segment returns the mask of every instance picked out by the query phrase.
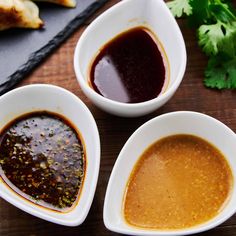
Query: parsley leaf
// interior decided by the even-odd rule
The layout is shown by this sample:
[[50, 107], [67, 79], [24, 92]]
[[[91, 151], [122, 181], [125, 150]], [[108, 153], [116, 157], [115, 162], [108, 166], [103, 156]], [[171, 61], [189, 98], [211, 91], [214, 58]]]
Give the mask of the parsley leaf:
[[209, 1], [207, 0], [189, 0], [189, 2], [192, 8], [192, 13], [188, 18], [188, 24], [192, 27], [198, 27], [202, 24], [208, 23], [210, 14], [209, 5]]
[[184, 14], [189, 15], [192, 13], [192, 8], [190, 4], [189, 5], [189, 0], [175, 0], [173, 1], [167, 3], [167, 4], [170, 9], [175, 17], [180, 17]]
[[205, 78], [204, 83], [207, 87], [221, 89], [236, 89], [236, 11], [232, 6], [230, 0], [174, 0], [167, 3], [174, 16], [179, 17], [185, 14], [187, 17], [189, 25], [197, 29], [198, 43], [209, 58], [208, 65], [205, 71]]
[[219, 20], [225, 23], [230, 23], [232, 21], [236, 20], [234, 13], [230, 9], [232, 8], [228, 5], [223, 3], [219, 4], [213, 3], [209, 5], [209, 11], [211, 12], [211, 16], [217, 20]]
[[205, 71], [205, 76], [204, 83], [207, 87], [221, 89], [236, 89], [236, 56], [232, 58], [228, 58], [224, 56], [220, 55], [216, 57], [211, 57], [209, 60], [207, 68]]
[[208, 55], [215, 55], [219, 53], [220, 52], [224, 52], [230, 55], [230, 54], [234, 54], [234, 42], [236, 39], [236, 21], [231, 24], [226, 24], [219, 21], [215, 24], [209, 25], [201, 25], [198, 30], [199, 45], [202, 46], [203, 51]]

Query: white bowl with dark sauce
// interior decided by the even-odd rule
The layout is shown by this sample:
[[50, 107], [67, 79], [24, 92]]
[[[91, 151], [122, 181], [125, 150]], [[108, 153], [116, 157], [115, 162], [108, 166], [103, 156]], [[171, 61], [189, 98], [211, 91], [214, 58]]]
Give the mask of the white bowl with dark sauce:
[[174, 18], [164, 2], [157, 0], [148, 1], [144, 0], [125, 0], [112, 7], [102, 14], [90, 24], [81, 36], [77, 44], [74, 55], [74, 67], [77, 79], [85, 95], [96, 105], [100, 108], [112, 114], [127, 117], [132, 117], [144, 115], [153, 111], [166, 103], [173, 95], [179, 86], [183, 78], [186, 65], [186, 53], [185, 44], [180, 30]]
[[0, 97], [0, 186], [1, 190], [0, 195], [5, 200], [19, 208], [33, 215], [54, 223], [69, 226], [75, 226], [81, 224], [86, 218], [92, 202], [96, 187], [99, 170], [100, 160], [100, 142], [98, 130], [94, 118], [88, 109], [80, 99], [70, 92], [62, 88], [56, 86], [39, 84], [37, 85], [30, 85], [15, 89]]

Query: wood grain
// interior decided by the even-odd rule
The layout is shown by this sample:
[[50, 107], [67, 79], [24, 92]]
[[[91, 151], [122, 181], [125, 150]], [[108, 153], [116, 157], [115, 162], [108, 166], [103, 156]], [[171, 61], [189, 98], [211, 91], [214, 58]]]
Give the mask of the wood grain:
[[[84, 101], [95, 117], [100, 132], [102, 153], [101, 158], [101, 165], [99, 179], [95, 196], [91, 209], [85, 222], [80, 226], [72, 228], [56, 225], [34, 217], [20, 210], [1, 199], [0, 200], [0, 236], [49, 236], [54, 235], [59, 236], [82, 235], [86, 236], [99, 235], [104, 236], [119, 235], [106, 230], [102, 217], [103, 205], [106, 188], [111, 171], [115, 161], [122, 147], [130, 135], [142, 124], [152, 118], [161, 114], [173, 111], [186, 110], [198, 111], [213, 116], [228, 125], [232, 130], [236, 131], [236, 91], [217, 91], [208, 89], [204, 87], [202, 82], [203, 76], [203, 72], [207, 62], [207, 58], [203, 55], [198, 47], [194, 30], [189, 29], [184, 25], [182, 20], [178, 21], [181, 28], [186, 43], [188, 59], [187, 67], [183, 82], [172, 99], [160, 109], [149, 115], [138, 118], [121, 118], [110, 115], [96, 108], [83, 94], [76, 80], [73, 68], [73, 54], [76, 43], [82, 33], [87, 26], [85, 25], [79, 29], [63, 44], [48, 57], [37, 69], [21, 82], [18, 86], [37, 83], [49, 83], [63, 87], [73, 92]], [[198, 235], [206, 236], [210, 235], [219, 236], [236, 236], [236, 214], [226, 222], [220, 226], [214, 229]], [[97, 14], [97, 15], [114, 4], [120, 0], [110, 0]], [[93, 16], [87, 23], [91, 22], [96, 16]]]

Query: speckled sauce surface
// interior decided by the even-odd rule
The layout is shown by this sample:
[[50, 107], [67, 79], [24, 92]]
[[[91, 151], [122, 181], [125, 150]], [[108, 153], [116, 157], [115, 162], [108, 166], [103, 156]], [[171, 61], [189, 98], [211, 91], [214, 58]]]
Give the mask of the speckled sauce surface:
[[136, 165], [130, 178], [127, 188], [124, 205], [124, 212], [125, 218], [129, 224], [139, 227], [145, 228], [166, 229], [179, 229], [188, 228], [206, 222], [215, 216], [225, 205], [232, 189], [233, 179], [231, 170], [223, 155], [213, 146], [204, 140], [195, 136], [187, 135], [174, 135], [162, 139], [151, 145], [142, 155]]
[[37, 112], [27, 114], [13, 121], [4, 128], [0, 134], [0, 164], [1, 176], [8, 185], [19, 194], [34, 202], [43, 206], [61, 211], [69, 208], [73, 206], [78, 198], [79, 192], [83, 182], [85, 169], [86, 165], [85, 160], [85, 155], [83, 145], [79, 135], [70, 123], [62, 117], [56, 114], [45, 112]]

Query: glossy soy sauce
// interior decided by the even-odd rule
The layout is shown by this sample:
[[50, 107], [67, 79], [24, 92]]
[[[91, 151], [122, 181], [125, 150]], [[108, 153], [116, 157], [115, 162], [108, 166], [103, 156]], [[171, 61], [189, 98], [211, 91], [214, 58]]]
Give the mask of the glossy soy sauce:
[[165, 82], [166, 74], [165, 64], [157, 43], [149, 30], [143, 27], [136, 27], [119, 35], [104, 46], [95, 59], [92, 64], [90, 72], [90, 83], [94, 90], [103, 96], [109, 99], [125, 103], [137, 103], [147, 101], [157, 97], [162, 90]]

